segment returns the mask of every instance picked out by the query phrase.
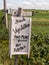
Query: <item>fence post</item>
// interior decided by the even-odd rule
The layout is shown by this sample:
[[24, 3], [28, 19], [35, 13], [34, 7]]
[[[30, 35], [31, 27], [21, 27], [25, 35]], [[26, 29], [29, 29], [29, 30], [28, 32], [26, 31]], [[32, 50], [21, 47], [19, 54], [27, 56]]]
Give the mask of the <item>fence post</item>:
[[[15, 55], [14, 65], [18, 65], [18, 55]], [[23, 8], [18, 8], [17, 17], [20, 17], [22, 12], [21, 13], [22, 9]]]
[[8, 28], [8, 24], [7, 13], [6, 4], [6, 0], [4, 0], [4, 21], [6, 28]]
[[18, 55], [15, 56], [14, 65], [18, 65]]

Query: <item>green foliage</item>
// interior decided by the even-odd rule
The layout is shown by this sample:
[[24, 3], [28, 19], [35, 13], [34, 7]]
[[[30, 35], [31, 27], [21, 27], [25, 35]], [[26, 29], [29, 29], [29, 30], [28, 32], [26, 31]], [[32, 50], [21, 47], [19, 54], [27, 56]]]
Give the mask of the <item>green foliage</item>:
[[[49, 65], [49, 58], [48, 59], [47, 61], [47, 54], [48, 56], [49, 57], [49, 44], [47, 40], [48, 40], [48, 36], [47, 35], [45, 36], [41, 34], [35, 35], [37, 34], [32, 34], [31, 41], [31, 54], [33, 59], [34, 57], [35, 62], [39, 62], [38, 61], [43, 64], [40, 65], [43, 65], [44, 62], [44, 65], [46, 65], [47, 62], [47, 65]], [[46, 40], [45, 41], [45, 39], [46, 39]]]
[[45, 34], [49, 35], [49, 20], [48, 22], [46, 21], [47, 22], [43, 21], [36, 21], [34, 22], [33, 20], [32, 25], [32, 33], [38, 34], [41, 33], [44, 35], [47, 35]]
[[49, 10], [34, 10], [35, 14], [36, 15], [32, 16], [33, 20], [49, 20]]
[[[31, 45], [30, 50], [31, 52], [30, 53], [30, 57], [31, 58], [27, 59], [27, 55], [19, 55], [19, 59], [18, 57], [19, 61], [18, 59], [18, 65], [23, 65], [21, 64], [26, 65], [49, 65], [49, 22], [32, 22], [32, 27], [31, 38], [31, 42], [30, 46]], [[0, 10], [1, 13], [0, 14], [1, 15], [0, 18], [0, 65], [14, 65], [14, 56], [13, 59], [10, 59], [9, 56], [9, 30], [6, 29], [4, 25], [4, 21], [1, 21], [2, 16], [3, 18], [3, 14]], [[40, 14], [41, 10], [40, 13], [39, 11], [35, 11], [37, 15], [39, 15], [39, 16], [37, 16], [35, 17], [34, 15], [35, 18], [38, 17], [40, 16], [39, 14]], [[42, 15], [43, 13], [41, 15], [42, 16], [40, 17], [44, 16], [46, 15]], [[47, 12], [49, 11], [44, 11]], [[10, 16], [9, 19], [10, 21]], [[49, 16], [48, 15], [48, 17], [49, 17]], [[45, 17], [45, 18], [46, 18], [47, 17]], [[38, 14], [37, 14], [37, 13], [38, 13]]]

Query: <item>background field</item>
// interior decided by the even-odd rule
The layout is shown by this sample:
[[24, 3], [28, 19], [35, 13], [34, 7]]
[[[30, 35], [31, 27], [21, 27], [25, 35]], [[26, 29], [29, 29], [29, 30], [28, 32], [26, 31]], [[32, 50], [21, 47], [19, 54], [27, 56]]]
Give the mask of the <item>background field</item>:
[[49, 11], [44, 10], [40, 11], [42, 10], [35, 10], [34, 13], [33, 20], [49, 20]]
[[[34, 11], [34, 15], [32, 17], [32, 25], [31, 38], [31, 50], [30, 48], [31, 52], [30, 54], [30, 58], [28, 61], [27, 56], [24, 55], [20, 56], [19, 55], [18, 65], [27, 65], [27, 63], [30, 63], [28, 65], [49, 65], [49, 10], [32, 10], [30, 11]], [[9, 29], [7, 30], [4, 25], [4, 16], [3, 18], [4, 14], [3, 11], [0, 11], [0, 65], [14, 65], [14, 56], [11, 60], [9, 57]], [[10, 15], [8, 15], [8, 20], [10, 23]], [[29, 11], [29, 10], [28, 9], [28, 11]]]

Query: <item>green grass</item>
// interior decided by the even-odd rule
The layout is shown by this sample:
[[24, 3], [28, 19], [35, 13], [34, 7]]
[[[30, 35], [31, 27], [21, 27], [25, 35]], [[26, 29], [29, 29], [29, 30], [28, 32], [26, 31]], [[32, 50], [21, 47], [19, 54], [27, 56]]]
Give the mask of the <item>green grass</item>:
[[[37, 13], [33, 15], [35, 16], [32, 16], [33, 21], [32, 22], [32, 28], [31, 41], [30, 46], [31, 44], [30, 48], [31, 48], [30, 52], [31, 51], [30, 55], [30, 59], [28, 61], [27, 56], [23, 55], [24, 56], [19, 56], [18, 65], [22, 64], [23, 61], [23, 65], [27, 65], [27, 62], [29, 62], [29, 65], [49, 65], [49, 13], [48, 14], [46, 13], [43, 14], [42, 11], [38, 11], [37, 10], [38, 14]], [[11, 60], [9, 57], [9, 33], [8, 35], [9, 31], [7, 30], [6, 29], [3, 22], [5, 20], [1, 21], [1, 20], [3, 16], [4, 15], [2, 11], [0, 11], [0, 64], [7, 65], [14, 65], [14, 58]], [[10, 19], [10, 15], [8, 15], [8, 22]], [[43, 11], [46, 12], [48, 11]], [[43, 19], [44, 21], [42, 21]], [[35, 21], [34, 22], [34, 20], [35, 20]], [[38, 21], [39, 20], [41, 21]], [[46, 21], [45, 21], [45, 20], [46, 20]], [[48, 21], [47, 21], [47, 20], [48, 20]]]
[[49, 34], [49, 11], [44, 10], [46, 11], [36, 10], [35, 9], [35, 13], [32, 17], [32, 33], [38, 34], [41, 33], [45, 35], [45, 34]]
[[34, 14], [33, 18], [32, 16], [33, 20], [49, 20], [49, 14]]
[[42, 22], [44, 21], [40, 22], [35, 22], [37, 21], [34, 22], [33, 20], [32, 25], [32, 32], [36, 34], [37, 34], [41, 33], [45, 35], [45, 34], [49, 34], [49, 22]]
[[33, 17], [32, 15], [33, 20], [49, 20], [49, 11], [47, 11], [38, 10], [36, 11], [35, 12]]

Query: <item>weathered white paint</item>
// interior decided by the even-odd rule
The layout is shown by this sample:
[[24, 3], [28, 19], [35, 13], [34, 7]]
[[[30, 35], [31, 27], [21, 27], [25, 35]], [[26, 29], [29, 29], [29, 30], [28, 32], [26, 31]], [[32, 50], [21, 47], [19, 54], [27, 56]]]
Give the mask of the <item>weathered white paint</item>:
[[[12, 16], [11, 18], [11, 22], [10, 26], [11, 24], [10, 29], [10, 39], [9, 37], [10, 41], [10, 57], [12, 57], [12, 55], [23, 54], [28, 54], [28, 58], [30, 54], [30, 44], [31, 30], [31, 18], [26, 17], [22, 18], [24, 17], [16, 17]], [[15, 50], [14, 51], [14, 49], [15, 49]]]

